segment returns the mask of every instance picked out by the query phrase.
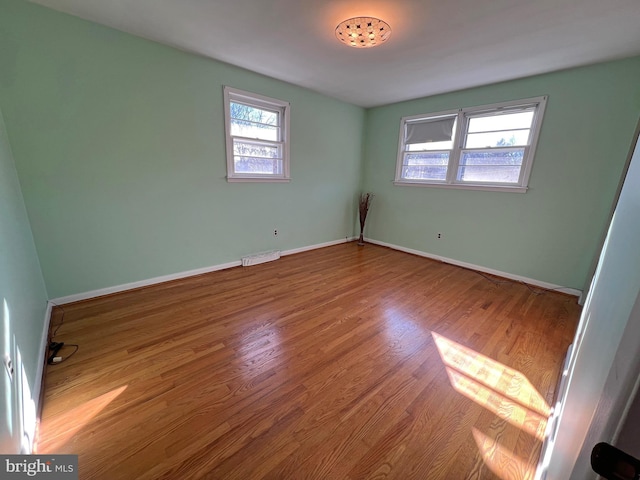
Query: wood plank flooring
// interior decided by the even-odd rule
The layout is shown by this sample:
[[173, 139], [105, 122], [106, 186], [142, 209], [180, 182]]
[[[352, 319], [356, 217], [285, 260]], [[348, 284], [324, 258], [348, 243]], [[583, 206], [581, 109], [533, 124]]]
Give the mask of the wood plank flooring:
[[38, 453], [78, 453], [81, 479], [453, 479], [532, 479], [561, 364], [576, 327], [580, 309], [575, 298], [552, 292], [538, 294], [527, 286], [369, 244], [364, 247], [349, 243], [289, 256], [268, 264], [230, 269], [56, 308], [51, 319], [56, 341], [79, 344], [79, 351], [62, 364], [48, 367]]

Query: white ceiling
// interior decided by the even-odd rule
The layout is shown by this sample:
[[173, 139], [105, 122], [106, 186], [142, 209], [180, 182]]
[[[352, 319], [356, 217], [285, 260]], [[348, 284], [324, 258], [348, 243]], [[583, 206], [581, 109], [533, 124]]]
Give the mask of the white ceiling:
[[[317, 91], [360, 106], [369, 107], [619, 58], [640, 54], [640, 0], [32, 0], [39, 4], [149, 39], [226, 62]], [[343, 45], [334, 38], [334, 28], [341, 20], [362, 15], [377, 16], [391, 25], [392, 35], [388, 42], [374, 49], [357, 49]]]

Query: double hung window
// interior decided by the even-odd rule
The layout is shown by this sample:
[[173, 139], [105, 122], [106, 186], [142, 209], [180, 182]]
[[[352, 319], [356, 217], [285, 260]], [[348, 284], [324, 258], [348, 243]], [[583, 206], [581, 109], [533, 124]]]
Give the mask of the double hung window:
[[493, 189], [512, 191], [526, 191], [547, 97], [539, 97], [531, 99], [402, 118], [401, 124], [396, 176], [396, 184], [411, 184], [460, 188]]
[[289, 181], [289, 144], [288, 140], [289, 120], [289, 104], [279, 100], [231, 88], [224, 87], [227, 164], [227, 181]]

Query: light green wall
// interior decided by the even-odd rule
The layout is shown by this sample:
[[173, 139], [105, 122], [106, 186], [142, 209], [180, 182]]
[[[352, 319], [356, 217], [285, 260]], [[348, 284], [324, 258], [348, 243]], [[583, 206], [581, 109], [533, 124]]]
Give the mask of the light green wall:
[[[602, 234], [640, 112], [640, 57], [559, 72], [376, 108], [367, 111], [363, 188], [376, 194], [375, 202], [367, 222], [367, 236], [377, 240], [538, 280], [578, 289], [582, 288], [599, 239]], [[526, 194], [393, 186], [400, 122], [400, 117], [531, 97], [549, 95], [530, 183], [530, 189]], [[437, 232], [443, 232], [443, 239], [436, 240]]]
[[[0, 111], [0, 321], [0, 386], [0, 453], [19, 453], [21, 438], [17, 405], [20, 381], [19, 377], [23, 367], [27, 377], [29, 389], [36, 401], [40, 383], [38, 363], [45, 318], [47, 296], [28, 219], [19, 185], [13, 158], [2, 115]], [[16, 373], [13, 382], [9, 382], [4, 365], [4, 359], [7, 354], [11, 357]], [[18, 363], [17, 350], [22, 358], [22, 364]], [[27, 402], [33, 408], [34, 404]]]
[[[355, 200], [361, 176], [361, 141], [364, 123], [364, 110], [307, 90], [222, 63], [186, 53], [19, 0], [0, 0], [0, 99], [47, 287], [53, 298], [238, 260], [244, 255], [275, 248], [285, 250], [340, 239], [354, 234]], [[223, 84], [291, 102], [291, 184], [227, 184], [223, 116]]]

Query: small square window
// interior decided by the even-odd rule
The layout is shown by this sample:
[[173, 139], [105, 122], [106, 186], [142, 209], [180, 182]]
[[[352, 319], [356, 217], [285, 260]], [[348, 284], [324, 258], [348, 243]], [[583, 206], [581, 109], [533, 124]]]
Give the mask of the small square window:
[[288, 138], [289, 116], [289, 103], [224, 86], [227, 163], [227, 180], [231, 182], [236, 181], [289, 181], [289, 147]]

